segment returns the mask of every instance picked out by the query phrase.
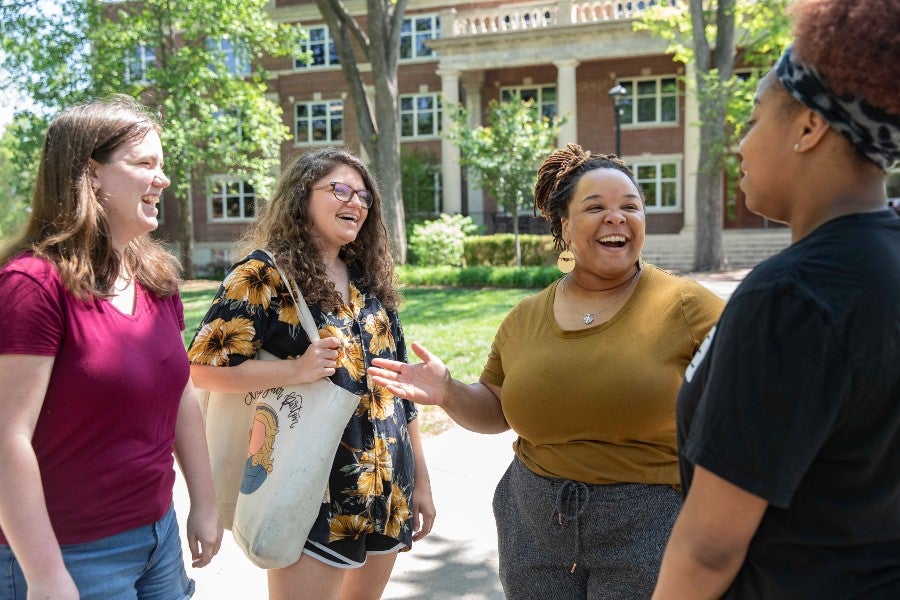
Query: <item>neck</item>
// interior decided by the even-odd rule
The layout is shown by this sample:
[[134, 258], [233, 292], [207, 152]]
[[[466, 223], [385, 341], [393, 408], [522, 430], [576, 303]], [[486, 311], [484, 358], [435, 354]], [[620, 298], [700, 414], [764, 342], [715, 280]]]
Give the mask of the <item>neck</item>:
[[792, 242], [796, 242], [804, 238], [825, 223], [836, 218], [852, 214], [866, 213], [879, 211], [887, 209], [887, 202], [883, 178], [876, 181], [870, 181], [865, 184], [855, 182], [843, 189], [836, 187], [829, 198], [821, 199], [810, 198], [806, 204], [798, 204], [802, 206], [809, 206], [808, 210], [792, 214], [789, 223], [792, 236]]
[[640, 271], [639, 267], [635, 265], [634, 270], [616, 279], [605, 279], [594, 276], [585, 277], [584, 275], [579, 275], [574, 272], [570, 273], [565, 277], [570, 281], [570, 286], [580, 292], [591, 293], [595, 293], [610, 292], [618, 290], [627, 285], [636, 277]]

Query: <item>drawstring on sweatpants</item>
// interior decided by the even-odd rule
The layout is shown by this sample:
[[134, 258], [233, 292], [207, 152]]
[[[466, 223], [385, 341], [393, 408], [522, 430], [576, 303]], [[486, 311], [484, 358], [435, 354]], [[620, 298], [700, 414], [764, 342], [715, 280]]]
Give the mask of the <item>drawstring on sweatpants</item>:
[[586, 509], [589, 499], [589, 488], [585, 483], [566, 479], [561, 485], [557, 496], [555, 510], [560, 527], [570, 522], [574, 522], [576, 545], [575, 559], [569, 573], [575, 572], [581, 551], [580, 530], [580, 517]]

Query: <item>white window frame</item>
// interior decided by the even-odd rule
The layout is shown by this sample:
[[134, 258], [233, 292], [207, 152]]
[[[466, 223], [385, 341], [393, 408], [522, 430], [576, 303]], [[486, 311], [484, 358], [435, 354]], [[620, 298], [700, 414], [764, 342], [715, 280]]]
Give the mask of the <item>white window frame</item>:
[[[441, 122], [442, 114], [442, 96], [438, 93], [427, 93], [423, 94], [415, 94], [401, 95], [398, 100], [401, 132], [401, 140], [427, 139], [432, 139], [439, 138], [442, 130]], [[419, 116], [422, 114], [431, 114], [433, 126], [433, 131], [423, 133], [419, 131]], [[410, 135], [403, 135], [403, 117], [409, 114], [412, 118], [414, 132]], [[432, 99], [432, 104], [431, 108], [420, 109], [419, 104], [419, 99]], [[404, 100], [411, 100], [412, 105], [412, 109], [403, 109]]]
[[[320, 64], [307, 63], [296, 57], [293, 58], [293, 66], [294, 70], [303, 70], [327, 68], [340, 66], [340, 60], [336, 50], [334, 40], [327, 25], [306, 26], [307, 37], [302, 43], [302, 48], [305, 54], [312, 58], [311, 47], [316, 46], [323, 46], [324, 63]], [[319, 39], [313, 40], [313, 31], [323, 33], [323, 39]]]
[[[344, 104], [342, 99], [329, 99], [295, 103], [294, 110], [294, 129], [295, 145], [325, 145], [343, 141], [344, 125]], [[325, 122], [327, 137], [321, 140], [313, 139], [313, 122], [322, 118]], [[340, 119], [340, 137], [332, 138], [332, 123]], [[324, 116], [312, 116], [312, 109], [317, 106], [325, 106]], [[300, 138], [300, 121], [305, 120], [307, 135], [305, 140]], [[307, 114], [304, 118], [299, 115], [301, 106], [305, 106]]]
[[[683, 210], [682, 190], [683, 186], [682, 175], [682, 157], [653, 157], [630, 161], [628, 165], [635, 175], [636, 180], [643, 190], [647, 197], [645, 207], [647, 213], [677, 213]], [[661, 206], [663, 184], [674, 184], [675, 202], [674, 206]], [[641, 177], [641, 169], [647, 167], [656, 168], [653, 178]], [[675, 177], [663, 177], [663, 167], [672, 165], [675, 169]], [[652, 198], [646, 185], [649, 182], [655, 184], [655, 193]]]
[[236, 122], [235, 129], [234, 131], [238, 142], [244, 142], [243, 133], [242, 111], [239, 109], [218, 109], [213, 114], [214, 118], [219, 119], [229, 117], [234, 118]]
[[[552, 119], [558, 115], [559, 106], [558, 103], [558, 92], [556, 84], [533, 84], [531, 85], [509, 86], [500, 88], [500, 101], [507, 101], [503, 96], [508, 95], [512, 98], [522, 99], [522, 91], [536, 90], [535, 106], [540, 110], [540, 114]], [[545, 90], [552, 89], [554, 92], [554, 99], [552, 102], [544, 99]], [[546, 109], [552, 106], [552, 114], [548, 114]]]
[[249, 50], [246, 43], [241, 40], [234, 40], [225, 36], [220, 37], [206, 37], [206, 50], [212, 53], [219, 54], [226, 68], [231, 75], [242, 77], [250, 75], [252, 70]]
[[[426, 40], [440, 38], [440, 15], [436, 13], [422, 13], [408, 16], [404, 18], [400, 36], [400, 51], [399, 58], [400, 62], [423, 60], [433, 60], [437, 59], [437, 53], [426, 46], [420, 55], [417, 42], [420, 37]], [[409, 56], [404, 56], [403, 43], [409, 40]], [[416, 30], [419, 24], [427, 25], [428, 29]]]
[[[675, 126], [679, 124], [679, 100], [680, 95], [678, 79], [675, 75], [627, 79], [620, 80], [619, 84], [629, 91], [629, 95], [623, 99], [630, 104], [624, 107], [621, 123], [622, 128], [635, 128], [659, 126]], [[638, 121], [638, 107], [641, 101], [652, 97], [655, 101], [655, 116], [654, 120]], [[664, 98], [674, 98], [675, 107], [673, 120], [662, 120], [662, 106]], [[653, 94], [639, 93], [638, 89], [640, 85], [651, 81], [655, 83], [655, 90]], [[662, 92], [663, 82], [674, 81], [675, 87], [674, 92]]]
[[[130, 84], [145, 84], [150, 82], [147, 76], [148, 67], [156, 65], [156, 47], [148, 44], [140, 43], [129, 56], [124, 59], [124, 64], [125, 68], [124, 77], [125, 83]], [[139, 73], [133, 73], [136, 66]]]
[[[259, 207], [259, 197], [249, 182], [240, 176], [220, 175], [209, 176], [207, 187], [208, 191], [207, 198], [208, 222], [250, 222], [255, 220]], [[240, 208], [240, 216], [228, 216], [228, 196], [237, 195]], [[214, 203], [216, 199], [220, 199], [222, 203], [222, 217], [214, 217]], [[226, 185], [238, 183], [238, 194], [229, 194]], [[253, 199], [253, 215], [247, 215], [247, 199]]]

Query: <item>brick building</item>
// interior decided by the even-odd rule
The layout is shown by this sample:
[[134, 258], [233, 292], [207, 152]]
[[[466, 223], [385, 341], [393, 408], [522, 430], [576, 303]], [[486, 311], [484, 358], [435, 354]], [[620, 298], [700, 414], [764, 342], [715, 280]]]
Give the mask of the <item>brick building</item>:
[[[669, 239], [693, 240], [695, 203], [694, 176], [698, 163], [697, 102], [684, 88], [680, 76], [691, 75], [690, 66], [674, 62], [663, 41], [632, 30], [632, 19], [655, 1], [496, 1], [410, 0], [406, 11], [398, 72], [403, 162], [417, 169], [403, 189], [408, 216], [432, 216], [440, 212], [469, 214], [490, 232], [511, 230], [509, 218], [493, 200], [463, 177], [457, 148], [439, 135], [449, 125], [441, 104], [462, 103], [468, 110], [474, 124], [480, 123], [489, 101], [516, 98], [533, 99], [544, 114], [566, 116], [557, 144], [576, 142], [597, 153], [616, 152], [616, 112], [609, 90], [619, 84], [624, 90], [620, 119], [621, 155], [636, 173], [647, 194], [648, 243], [657, 235]], [[270, 12], [277, 21], [301, 24], [308, 33], [308, 62], [288, 57], [268, 60], [270, 91], [280, 105], [294, 138], [282, 145], [283, 162], [295, 153], [323, 145], [343, 145], [362, 154], [354, 124], [355, 112], [328, 28], [312, 0], [271, 0]], [[228, 263], [231, 244], [244, 226], [255, 218], [257, 198], [249, 183], [221, 172], [194, 186], [195, 262], [198, 268]], [[762, 219], [748, 212], [738, 197], [722, 226], [744, 228], [768, 226]], [[547, 231], [545, 222], [526, 216], [521, 231]], [[347, 5], [365, 26], [365, 1], [347, 0]], [[178, 223], [166, 221], [164, 212], [160, 232], [176, 240]], [[371, 85], [371, 69], [361, 64], [361, 74]]]

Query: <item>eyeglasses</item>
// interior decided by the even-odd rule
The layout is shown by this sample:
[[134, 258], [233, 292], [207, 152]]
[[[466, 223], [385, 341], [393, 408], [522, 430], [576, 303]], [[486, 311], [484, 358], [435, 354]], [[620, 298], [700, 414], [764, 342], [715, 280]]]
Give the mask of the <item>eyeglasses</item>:
[[327, 185], [313, 189], [321, 190], [330, 188], [336, 199], [342, 202], [349, 203], [354, 194], [358, 197], [362, 205], [367, 209], [371, 208], [374, 202], [374, 196], [368, 190], [364, 189], [356, 190], [346, 184], [338, 182], [329, 182]]

